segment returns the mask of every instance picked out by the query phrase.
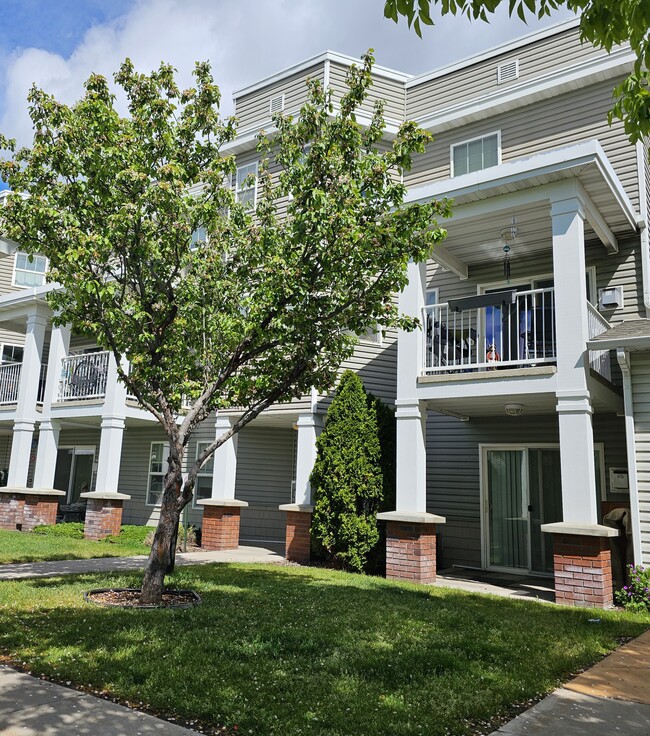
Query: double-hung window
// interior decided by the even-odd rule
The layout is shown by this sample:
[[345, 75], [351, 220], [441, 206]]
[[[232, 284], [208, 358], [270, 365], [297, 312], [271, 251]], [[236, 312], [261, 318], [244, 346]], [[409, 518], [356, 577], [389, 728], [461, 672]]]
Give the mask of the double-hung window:
[[9, 344], [2, 344], [1, 364], [13, 364], [22, 363], [23, 359], [23, 347], [21, 346]]
[[488, 135], [451, 145], [451, 172], [452, 178], [498, 165], [500, 161], [500, 131]]
[[151, 506], [160, 505], [162, 501], [164, 476], [166, 471], [168, 452], [168, 445], [164, 442], [153, 442], [151, 445], [148, 482], [147, 500], [147, 504]]
[[253, 208], [256, 204], [256, 190], [258, 166], [256, 162], [236, 168], [236, 200], [248, 208]]
[[[212, 494], [212, 488], [214, 461], [214, 453], [204, 464], [199, 471], [196, 481], [194, 492], [195, 502], [202, 499], [210, 498]], [[196, 459], [208, 446], [210, 442], [198, 442], [196, 450]]]
[[45, 275], [47, 268], [47, 257], [36, 255], [31, 255], [21, 252], [16, 252], [15, 259], [14, 278], [13, 282], [15, 286], [32, 287], [42, 286], [45, 282]]

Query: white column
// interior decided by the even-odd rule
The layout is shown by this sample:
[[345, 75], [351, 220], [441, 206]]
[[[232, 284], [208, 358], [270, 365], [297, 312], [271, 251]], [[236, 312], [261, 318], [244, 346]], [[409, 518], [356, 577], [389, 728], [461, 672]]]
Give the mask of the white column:
[[575, 189], [568, 187], [551, 200], [551, 206], [557, 347], [557, 408], [559, 423], [563, 516], [564, 522], [575, 522], [583, 524], [598, 524], [592, 420], [592, 409], [587, 381], [589, 364], [586, 343], [588, 339], [588, 321], [585, 280], [584, 215], [581, 202]]
[[299, 416], [297, 423], [297, 444], [296, 461], [295, 504], [308, 506], [312, 504], [310, 478], [317, 456], [317, 440], [323, 428], [323, 417], [318, 414], [312, 413]]
[[57, 400], [63, 359], [68, 355], [71, 332], [69, 326], [52, 327], [43, 405], [43, 417], [40, 423], [34, 480], [34, 488], [49, 489], [53, 488], [60, 428], [60, 422], [51, 420], [51, 405]]
[[[423, 329], [419, 328], [411, 332], [398, 331], [397, 383], [397, 399], [408, 399], [414, 396], [416, 387], [416, 381], [423, 368]], [[408, 283], [404, 290], [399, 297], [399, 308], [401, 313], [422, 320], [422, 310], [425, 304], [426, 280], [426, 263], [417, 264], [409, 261], [408, 268]]]
[[125, 418], [126, 387], [118, 380], [117, 365], [114, 356], [110, 353], [108, 367], [105, 398], [102, 411], [100, 443], [95, 490], [96, 494], [114, 494], [118, 492], [118, 487]]
[[426, 513], [426, 403], [412, 400], [398, 399], [396, 403], [397, 457], [397, 470], [396, 511]]
[[[235, 490], [237, 463], [237, 447], [238, 435], [236, 434], [215, 450], [214, 457], [212, 491], [212, 499], [225, 500], [235, 500]], [[215, 438], [218, 438], [230, 430], [236, 421], [236, 417], [217, 415], [215, 423]]]
[[44, 309], [36, 308], [27, 318], [23, 358], [14, 427], [7, 483], [8, 487], [26, 487], [36, 415], [36, 410], [45, 332], [47, 321], [47, 314]]

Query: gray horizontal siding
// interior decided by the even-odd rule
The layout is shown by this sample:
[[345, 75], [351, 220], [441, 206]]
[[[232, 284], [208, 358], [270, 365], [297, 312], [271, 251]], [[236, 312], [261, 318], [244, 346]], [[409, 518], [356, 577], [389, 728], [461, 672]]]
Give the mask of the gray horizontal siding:
[[[384, 101], [384, 117], [387, 121], [400, 124], [405, 118], [405, 111], [406, 97], [404, 85], [402, 82], [375, 75], [373, 75], [373, 83], [368, 92], [367, 98], [359, 109], [364, 113], [371, 114], [376, 101], [380, 100]], [[334, 101], [339, 102], [342, 96], [347, 93], [348, 89], [346, 82], [349, 67], [334, 62], [330, 63], [330, 74], [329, 79]]]
[[[473, 418], [466, 422], [430, 413], [427, 424], [427, 511], [447, 517], [447, 523], [439, 528], [443, 566], [460, 565], [481, 567], [480, 533], [481, 529], [479, 444], [522, 444], [532, 446], [542, 443], [559, 444], [558, 419], [553, 415], [510, 417], [502, 416]], [[594, 416], [594, 442], [604, 443], [605, 459], [605, 483], [608, 488], [608, 467], [626, 467], [625, 432], [623, 419], [614, 415], [598, 414]]]
[[[604, 51], [595, 49], [591, 44], [581, 44], [579, 40], [579, 29], [575, 28], [532, 43], [525, 47], [492, 57], [477, 63], [421, 83], [415, 82], [407, 88], [407, 118], [418, 120], [450, 106], [474, 99], [478, 101], [485, 95], [499, 91], [507, 91], [510, 87], [542, 77], [552, 72], [570, 68], [588, 60], [604, 55]], [[497, 65], [519, 58], [519, 79], [497, 85]]]

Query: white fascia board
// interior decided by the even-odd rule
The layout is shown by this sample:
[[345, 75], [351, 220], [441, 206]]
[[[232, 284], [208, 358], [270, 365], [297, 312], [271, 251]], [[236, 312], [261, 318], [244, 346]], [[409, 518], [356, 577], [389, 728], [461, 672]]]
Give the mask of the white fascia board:
[[[309, 58], [254, 83], [233, 91], [232, 96], [233, 100], [254, 92], [281, 81], [286, 78], [297, 74], [327, 61], [338, 63], [345, 66], [358, 65], [362, 64], [361, 59], [328, 50]], [[378, 65], [373, 65], [373, 76], [386, 78], [403, 83], [412, 78], [410, 74]]]
[[466, 67], [474, 65], [498, 56], [504, 55], [523, 47], [579, 26], [580, 18], [576, 18], [551, 25], [541, 30], [529, 33], [514, 40], [498, 45], [478, 54], [467, 57], [453, 63], [412, 77], [405, 85], [407, 89], [447, 75]]
[[444, 109], [431, 115], [414, 119], [425, 129], [438, 132], [510, 110], [583, 86], [599, 81], [631, 72], [637, 56], [626, 47], [597, 60], [589, 60], [575, 66], [568, 71], [564, 69], [555, 71], [543, 76], [482, 96], [478, 102], [474, 98]]
[[614, 350], [619, 348], [632, 351], [650, 350], [650, 336], [635, 336], [633, 337], [624, 337], [596, 340], [597, 339], [587, 341], [587, 348], [592, 351]]
[[46, 297], [49, 292], [56, 289], [58, 285], [52, 284], [47, 284], [43, 286], [23, 289], [19, 291], [13, 292], [0, 296], [0, 313], [4, 313], [8, 310], [27, 307], [33, 304], [47, 304]]
[[589, 165], [596, 165], [603, 178], [629, 223], [632, 230], [636, 231], [638, 224], [638, 216], [597, 139], [579, 143], [526, 157], [458, 177], [451, 178], [412, 188], [406, 193], [405, 202], [419, 202], [446, 197], [452, 199], [472, 194], [482, 194], [489, 198], [489, 191], [508, 185], [515, 186], [522, 185], [529, 179], [569, 170], [575, 170], [576, 177], [582, 168]]

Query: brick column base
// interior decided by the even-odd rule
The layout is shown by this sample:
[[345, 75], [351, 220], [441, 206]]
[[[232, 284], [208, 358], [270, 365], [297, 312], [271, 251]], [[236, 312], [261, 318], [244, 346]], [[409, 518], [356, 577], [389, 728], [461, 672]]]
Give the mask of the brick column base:
[[422, 512], [385, 512], [377, 515], [378, 520], [386, 521], [386, 578], [391, 579], [402, 580], [425, 584], [436, 582], [436, 525], [446, 523], [445, 517]]
[[285, 542], [285, 558], [289, 561], [305, 564], [310, 563], [311, 539], [310, 534], [313, 506], [304, 504], [284, 504], [279, 507], [281, 511], [286, 511]]
[[47, 489], [10, 488], [0, 488], [0, 529], [19, 531], [30, 531], [38, 525], [48, 525], [55, 524], [58, 506], [59, 497], [65, 496], [65, 492]]
[[99, 540], [109, 536], [116, 536], [120, 534], [123, 508], [123, 499], [96, 498], [89, 498], [87, 502], [84, 530], [84, 538], [90, 540]]
[[610, 539], [606, 537], [558, 534], [554, 536], [554, 554], [555, 598], [557, 603], [564, 605], [603, 608], [610, 608], [613, 604], [613, 590]]
[[203, 508], [203, 519], [201, 535], [201, 545], [202, 549], [213, 551], [238, 549], [239, 543], [240, 519], [241, 508], [248, 506], [246, 502], [234, 500], [205, 499], [198, 502]]

